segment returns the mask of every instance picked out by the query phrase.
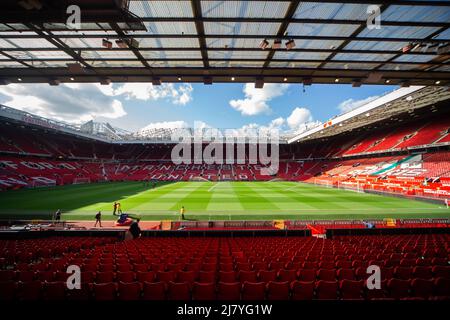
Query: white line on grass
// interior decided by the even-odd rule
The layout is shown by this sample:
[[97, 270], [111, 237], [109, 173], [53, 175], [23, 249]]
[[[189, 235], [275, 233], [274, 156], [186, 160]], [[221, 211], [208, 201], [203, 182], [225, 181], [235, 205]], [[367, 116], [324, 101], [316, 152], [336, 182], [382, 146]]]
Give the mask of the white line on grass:
[[219, 183], [214, 183], [214, 185], [209, 188], [208, 191], [209, 192], [211, 192], [218, 184]]

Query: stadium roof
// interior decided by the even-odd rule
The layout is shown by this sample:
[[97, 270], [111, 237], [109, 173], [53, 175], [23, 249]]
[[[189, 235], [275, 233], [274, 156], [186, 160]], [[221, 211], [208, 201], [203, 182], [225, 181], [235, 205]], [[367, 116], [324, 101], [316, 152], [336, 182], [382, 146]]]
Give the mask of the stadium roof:
[[[264, 82], [321, 83], [385, 84], [422, 85], [448, 84], [450, 80], [450, 1], [330, 1], [222, 1], [202, 0], [180, 1], [102, 0], [25, 0], [19, 1], [1, 0], [0, 8], [0, 83], [21, 82], [47, 82], [54, 84], [67, 81], [108, 83], [117, 82], [152, 81], [155, 85], [164, 82], [253, 82], [260, 87]], [[70, 29], [66, 22], [68, 15], [65, 8], [73, 3], [81, 8], [81, 29]], [[368, 29], [368, 6], [378, 4], [381, 14], [381, 29]], [[295, 47], [287, 50], [286, 41], [295, 41]], [[274, 40], [281, 40], [281, 48], [273, 48]], [[265, 39], [268, 47], [264, 50], [259, 46]]]

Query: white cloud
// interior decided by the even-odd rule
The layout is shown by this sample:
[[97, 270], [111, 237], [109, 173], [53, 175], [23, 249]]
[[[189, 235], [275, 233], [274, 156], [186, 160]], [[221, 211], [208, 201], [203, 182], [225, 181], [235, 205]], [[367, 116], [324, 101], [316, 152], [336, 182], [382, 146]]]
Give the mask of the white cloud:
[[181, 105], [185, 105], [191, 101], [193, 89], [190, 84], [184, 84], [177, 86], [171, 83], [165, 83], [158, 86], [154, 86], [150, 83], [126, 83], [114, 89], [112, 87], [103, 89], [104, 93], [113, 96], [119, 96], [123, 95], [127, 100], [132, 99], [145, 100], [143, 101], [152, 100], [168, 99], [174, 104]]
[[245, 95], [245, 99], [232, 100], [229, 102], [231, 107], [239, 111], [243, 115], [255, 115], [263, 113], [269, 113], [271, 109], [267, 102], [271, 101], [274, 98], [282, 95], [285, 93], [289, 86], [288, 84], [265, 84], [264, 88], [260, 89], [256, 89], [253, 83], [247, 83], [244, 87], [243, 91]]
[[311, 113], [309, 109], [305, 108], [300, 108], [298, 107], [293, 110], [291, 114], [287, 119], [287, 123], [290, 128], [294, 130], [297, 129], [306, 123], [312, 122], [313, 118]]
[[154, 122], [149, 124], [138, 131], [138, 132], [143, 131], [154, 129], [174, 129], [189, 128], [188, 124], [184, 121], [164, 121], [162, 122]]
[[8, 106], [52, 119], [74, 123], [80, 123], [100, 117], [115, 119], [127, 115], [120, 101], [104, 93], [96, 84], [84, 84], [78, 83], [76, 84], [63, 84], [57, 87], [53, 87], [46, 84], [12, 84], [0, 87], [0, 93], [4, 98], [0, 97], [2, 103]]
[[367, 98], [359, 100], [349, 99], [342, 102], [338, 105], [338, 109], [339, 109], [341, 113], [345, 113], [360, 107], [380, 97], [378, 96], [372, 96]]

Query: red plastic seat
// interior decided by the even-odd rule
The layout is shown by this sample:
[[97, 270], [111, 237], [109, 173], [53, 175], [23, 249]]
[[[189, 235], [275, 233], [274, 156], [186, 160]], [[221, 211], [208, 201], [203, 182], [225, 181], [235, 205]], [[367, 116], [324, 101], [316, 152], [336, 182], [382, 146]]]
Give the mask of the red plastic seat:
[[115, 265], [111, 263], [112, 264], [99, 264], [98, 269], [99, 272], [114, 272], [115, 270]]
[[236, 275], [234, 271], [220, 271], [219, 274], [219, 280], [217, 281], [224, 282], [232, 283], [236, 282], [237, 279]]
[[435, 277], [437, 278], [442, 277], [440, 278], [445, 278], [450, 279], [450, 266], [434, 266], [432, 269], [432, 271]]
[[259, 262], [254, 262], [252, 266], [254, 270], [260, 270], [260, 271], [264, 270], [268, 270], [268, 265], [267, 263], [262, 261], [257, 261]]
[[417, 266], [413, 268], [413, 273], [412, 273], [415, 278], [428, 279], [432, 279], [433, 277], [433, 275], [432, 268], [428, 266]]
[[240, 300], [241, 290], [241, 283], [237, 282], [233, 283], [225, 283], [219, 282], [217, 288], [217, 296], [218, 300], [228, 300], [226, 301], [232, 300], [237, 301], [235, 300]]
[[436, 296], [440, 296], [449, 298], [450, 296], [450, 279], [446, 278], [436, 278], [434, 281], [434, 292]]
[[319, 264], [319, 268], [324, 269], [331, 269], [335, 268], [335, 262], [333, 261], [321, 261]]
[[246, 271], [240, 270], [238, 276], [240, 282], [243, 283], [246, 281], [249, 282], [257, 282], [257, 273], [254, 271]]
[[149, 271], [148, 265], [146, 264], [134, 264], [134, 271], [137, 272], [145, 272]]
[[175, 281], [175, 279], [176, 273], [173, 271], [159, 271], [156, 273], [156, 277], [157, 281], [161, 281], [166, 282]]
[[16, 294], [18, 290], [17, 287], [18, 289], [17, 283], [13, 281], [4, 281], [0, 282], [0, 301], [4, 301], [9, 300], [7, 301], [12, 301], [16, 299]]
[[117, 288], [116, 287], [116, 283], [110, 282], [108, 283], [95, 283], [93, 286], [93, 291], [95, 299], [96, 300], [103, 301], [107, 300], [105, 301], [115, 300], [116, 298], [116, 292]]
[[317, 273], [317, 278], [318, 280], [331, 281], [335, 281], [336, 277], [336, 271], [333, 269], [319, 269]]
[[279, 282], [270, 281], [267, 285], [267, 296], [268, 300], [288, 300], [289, 298], [289, 281]]
[[138, 282], [119, 282], [118, 289], [118, 296], [119, 300], [139, 300], [141, 295], [142, 287], [142, 285]]
[[353, 269], [338, 269], [336, 273], [337, 277], [337, 279], [342, 280], [356, 280], [355, 275]]
[[16, 280], [22, 282], [30, 282], [34, 280], [35, 280], [36, 274], [34, 271], [19, 271], [17, 272], [16, 273]]
[[16, 272], [12, 270], [0, 270], [0, 282], [14, 281], [16, 274]]
[[52, 271], [38, 271], [37, 273], [36, 271], [36, 276], [37, 280], [39, 280], [43, 282], [52, 282], [54, 278], [54, 272]]
[[195, 300], [215, 300], [216, 298], [215, 286], [214, 283], [201, 283], [195, 282], [192, 287], [192, 299]]
[[340, 291], [342, 300], [343, 299], [362, 299], [363, 297], [363, 287], [364, 283], [362, 280], [358, 281], [355, 281], [346, 279], [340, 281], [339, 286]]
[[243, 283], [242, 290], [242, 300], [264, 300], [265, 298], [265, 291], [266, 287], [264, 282], [250, 282], [246, 281]]
[[117, 281], [121, 282], [130, 283], [135, 281], [135, 273], [131, 271], [125, 272], [120, 272], [120, 271], [116, 273]]
[[432, 296], [433, 296], [434, 287], [434, 283], [433, 280], [421, 279], [416, 279], [418, 278], [411, 280], [411, 296], [416, 297], [428, 298]]
[[38, 300], [42, 298], [42, 290], [43, 286], [41, 282], [42, 281], [36, 280], [32, 281], [26, 282], [21, 283], [19, 292], [21, 301], [22, 300]]
[[196, 280], [197, 276], [197, 272], [191, 271], [178, 271], [177, 276], [177, 281], [180, 282], [187, 282], [190, 284], [194, 283]]
[[304, 282], [306, 281], [295, 281], [291, 283], [292, 299], [295, 300], [312, 300], [314, 297], [314, 291], [315, 285], [314, 281]]
[[144, 282], [142, 299], [147, 300], [165, 300], [166, 296], [166, 286], [164, 282], [154, 282], [152, 283], [148, 282]]
[[106, 271], [108, 272], [97, 272], [96, 274], [95, 283], [99, 284], [103, 283], [107, 283], [114, 282], [115, 277], [115, 273], [111, 271]]
[[65, 298], [65, 294], [67, 286], [68, 285], [64, 282], [46, 282], [44, 288], [44, 295], [45, 299], [50, 300], [64, 300]]
[[277, 279], [277, 272], [274, 270], [260, 270], [258, 273], [258, 280], [263, 282], [276, 281]]
[[120, 272], [128, 272], [133, 271], [133, 269], [132, 265], [128, 264], [117, 264], [117, 271]]
[[409, 292], [410, 284], [409, 280], [395, 279], [396, 278], [389, 280], [387, 284], [389, 295], [392, 298], [398, 299], [407, 297], [409, 296]]
[[217, 263], [203, 263], [201, 269], [201, 271], [216, 271], [217, 269]]
[[169, 282], [168, 289], [168, 299], [170, 300], [174, 300], [185, 301], [190, 300], [190, 288], [189, 283], [186, 282], [182, 283]]
[[279, 281], [282, 282], [288, 281], [289, 282], [295, 281], [297, 277], [297, 271], [295, 270], [291, 270], [281, 269], [278, 274]]
[[299, 275], [298, 277], [300, 281], [304, 282], [308, 282], [315, 281], [316, 277], [316, 273], [317, 273], [315, 269], [300, 269], [299, 271]]
[[219, 268], [220, 272], [221, 271], [227, 272], [234, 271], [234, 265], [231, 263], [220, 263]]
[[155, 278], [155, 275], [153, 271], [149, 271], [145, 272], [136, 272], [136, 280], [139, 282], [153, 282]]
[[316, 288], [316, 295], [317, 299], [337, 300], [337, 296], [338, 284], [336, 281], [328, 281], [320, 280], [316, 282], [315, 290]]
[[413, 270], [411, 267], [396, 267], [394, 270], [394, 274], [395, 278], [403, 280], [407, 280], [412, 278], [412, 274]]
[[200, 271], [198, 277], [198, 282], [203, 283], [215, 283], [216, 281], [216, 275], [215, 271]]

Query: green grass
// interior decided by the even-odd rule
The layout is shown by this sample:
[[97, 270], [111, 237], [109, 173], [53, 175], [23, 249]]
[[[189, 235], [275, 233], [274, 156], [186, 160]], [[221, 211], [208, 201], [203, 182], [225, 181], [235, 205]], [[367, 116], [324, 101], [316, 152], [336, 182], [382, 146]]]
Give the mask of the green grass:
[[0, 193], [0, 219], [20, 218], [25, 219], [48, 219], [55, 210], [62, 209], [64, 220], [91, 220], [98, 210], [103, 211], [103, 219], [116, 219], [112, 214], [112, 205], [114, 201], [120, 201], [124, 212], [141, 215], [143, 220], [179, 219], [179, 208], [185, 206], [187, 219], [204, 220], [249, 220], [272, 219], [349, 219], [374, 218], [425, 218], [450, 217], [450, 211], [441, 205], [407, 199], [346, 191], [292, 182], [189, 182], [161, 183], [153, 190], [139, 182], [120, 182], [118, 183], [105, 183], [12, 191]]

